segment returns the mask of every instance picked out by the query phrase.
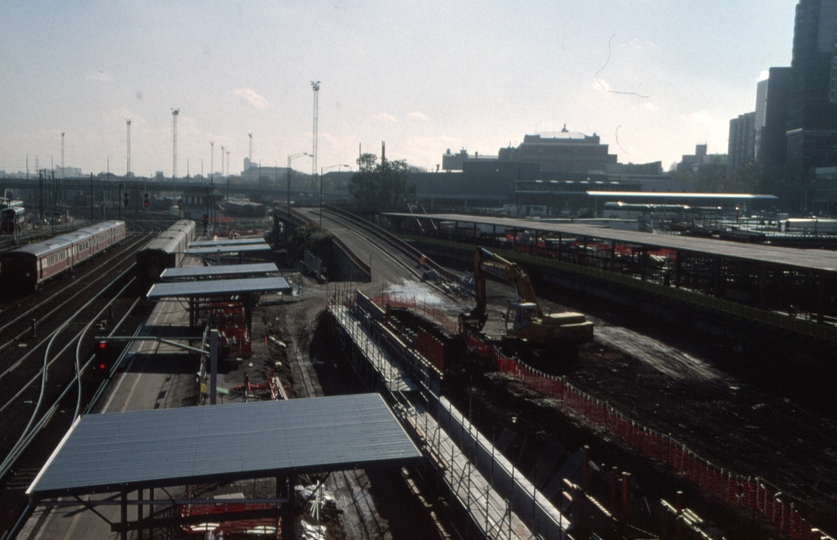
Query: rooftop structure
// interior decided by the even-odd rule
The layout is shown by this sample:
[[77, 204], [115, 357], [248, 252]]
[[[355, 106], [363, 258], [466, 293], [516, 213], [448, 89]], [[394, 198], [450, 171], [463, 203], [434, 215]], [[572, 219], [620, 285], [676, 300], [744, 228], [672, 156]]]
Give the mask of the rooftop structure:
[[566, 126], [559, 132], [549, 132], [533, 135], [525, 135], [523, 143], [516, 147], [500, 148], [498, 157], [499, 161], [507, 161], [539, 164], [542, 171], [550, 171], [584, 173], [592, 171], [604, 171], [608, 164], [616, 164], [617, 156], [608, 153], [608, 145], [600, 143], [600, 137], [594, 133], [591, 137], [582, 133], [567, 131]]

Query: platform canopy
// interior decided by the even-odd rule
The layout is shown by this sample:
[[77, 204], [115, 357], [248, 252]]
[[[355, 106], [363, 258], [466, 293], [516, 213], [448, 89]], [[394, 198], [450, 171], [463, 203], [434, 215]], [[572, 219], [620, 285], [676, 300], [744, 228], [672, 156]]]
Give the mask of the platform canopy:
[[259, 245], [267, 244], [263, 238], [226, 239], [222, 238], [216, 240], [200, 241], [192, 242], [189, 247], [202, 247], [225, 246]]
[[583, 237], [690, 252], [699, 254], [726, 257], [758, 263], [769, 263], [810, 270], [820, 270], [830, 272], [837, 272], [837, 251], [805, 249], [726, 241], [719, 239], [648, 233], [607, 228], [580, 223], [572, 223], [565, 220], [557, 221], [455, 214], [427, 214], [385, 213], [389, 216], [410, 219], [424, 219], [500, 227], [507, 229], [538, 231], [546, 233], [567, 235], [566, 237]]
[[168, 298], [193, 298], [226, 297], [248, 294], [265, 293], [291, 293], [292, 289], [285, 279], [280, 277], [263, 277], [257, 278], [194, 281], [157, 283], [152, 286], [147, 295], [148, 300], [160, 300]]
[[196, 280], [202, 280], [214, 278], [249, 276], [253, 276], [277, 273], [279, 271], [277, 267], [274, 263], [257, 263], [255, 264], [244, 264], [222, 265], [190, 267], [169, 268], [165, 269], [161, 275], [161, 281]]
[[260, 244], [230, 245], [224, 245], [208, 247], [190, 247], [184, 252], [187, 255], [212, 256], [218, 254], [224, 255], [250, 253], [259, 252], [270, 251], [270, 246], [264, 242]]
[[723, 200], [742, 201], [778, 201], [778, 197], [774, 195], [764, 194], [734, 193], [679, 192], [656, 192], [630, 191], [586, 191], [587, 195], [594, 198], [612, 198], [652, 200], [656, 201], [660, 200], [685, 199], [703, 201]]
[[221, 483], [258, 478], [278, 477], [290, 472], [301, 474], [361, 468], [412, 466], [421, 463], [421, 454], [378, 393], [314, 398], [88, 415], [75, 422], [25, 493], [36, 502], [46, 498], [203, 483]]

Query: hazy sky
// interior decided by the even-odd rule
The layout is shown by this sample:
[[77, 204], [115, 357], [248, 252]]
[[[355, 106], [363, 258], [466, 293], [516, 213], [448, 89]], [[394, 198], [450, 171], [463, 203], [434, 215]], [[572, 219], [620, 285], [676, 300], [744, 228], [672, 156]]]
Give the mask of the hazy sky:
[[[313, 113], [312, 80], [320, 80], [318, 167], [355, 163], [359, 148], [378, 154], [384, 140], [388, 159], [405, 159], [412, 165], [434, 169], [447, 148], [495, 155], [500, 147], [518, 144], [527, 134], [567, 129], [600, 136], [621, 163], [662, 161], [665, 169], [705, 141], [710, 153], [726, 153], [729, 119], [754, 109], [756, 84], [770, 67], [790, 65], [796, 0], [565, 0], [493, 1], [269, 0], [209, 2], [166, 0], [0, 0], [0, 171], [21, 171], [38, 156], [42, 168], [61, 161], [61, 131], [65, 132], [65, 166], [82, 168], [84, 173], [105, 171], [109, 155], [111, 173], [126, 173], [126, 119], [131, 118], [131, 170], [138, 175], [172, 174], [172, 108], [179, 107], [177, 175], [195, 174], [210, 171], [210, 140], [215, 142], [214, 170], [220, 170], [220, 146], [230, 150], [230, 172], [239, 172], [248, 153], [248, 133], [253, 133], [253, 161], [285, 167], [288, 154], [312, 151]], [[310, 158], [295, 158], [294, 169], [311, 172]]]

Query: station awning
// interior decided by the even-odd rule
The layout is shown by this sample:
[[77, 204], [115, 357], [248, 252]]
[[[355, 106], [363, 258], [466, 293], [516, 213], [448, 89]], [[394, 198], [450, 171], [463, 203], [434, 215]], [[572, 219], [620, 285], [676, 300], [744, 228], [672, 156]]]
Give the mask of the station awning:
[[260, 244], [228, 245], [205, 247], [189, 247], [185, 252], [186, 255], [193, 255], [210, 256], [218, 254], [224, 255], [250, 253], [270, 251], [271, 249], [269, 245], [265, 243]]
[[214, 280], [157, 283], [152, 286], [147, 295], [148, 300], [160, 300], [168, 298], [198, 298], [235, 296], [245, 294], [268, 293], [291, 293], [292, 289], [285, 279], [280, 277], [263, 277], [259, 278]]
[[362, 468], [411, 466], [421, 463], [421, 454], [378, 393], [340, 396], [103, 414], [85, 415], [75, 422], [25, 493], [37, 502], [45, 498], [202, 483], [222, 483], [257, 478], [277, 477], [289, 472], [300, 474]]
[[275, 273], [279, 272], [277, 266], [273, 263], [255, 263], [257, 264], [224, 265], [189, 267], [169, 268], [165, 269], [161, 275], [161, 281], [171, 281], [196, 279], [227, 278], [236, 276], [254, 276]]
[[259, 245], [266, 244], [265, 240], [262, 238], [246, 238], [242, 239], [221, 239], [205, 241], [198, 241], [190, 243], [190, 247], [202, 247], [225, 246]]

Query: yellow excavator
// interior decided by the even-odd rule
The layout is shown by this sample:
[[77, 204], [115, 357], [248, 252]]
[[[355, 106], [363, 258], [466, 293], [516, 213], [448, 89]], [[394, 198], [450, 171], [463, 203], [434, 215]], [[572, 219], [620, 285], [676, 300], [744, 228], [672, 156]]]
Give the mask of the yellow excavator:
[[486, 306], [486, 280], [488, 274], [505, 281], [514, 287], [517, 301], [509, 303], [506, 315], [506, 331], [507, 337], [525, 342], [529, 348], [555, 348], [563, 349], [567, 346], [575, 346], [593, 341], [593, 323], [586, 320], [584, 314], [575, 312], [544, 314], [538, 302], [533, 286], [526, 272], [519, 266], [483, 248], [477, 248], [474, 257], [474, 276], [476, 299], [476, 307], [469, 313], [461, 313], [460, 318], [461, 322], [481, 331], [487, 321]]

